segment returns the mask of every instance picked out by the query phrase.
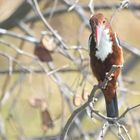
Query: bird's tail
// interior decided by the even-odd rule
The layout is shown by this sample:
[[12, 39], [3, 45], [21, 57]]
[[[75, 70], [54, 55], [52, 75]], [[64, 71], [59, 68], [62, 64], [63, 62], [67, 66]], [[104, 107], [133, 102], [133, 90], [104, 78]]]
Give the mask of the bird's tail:
[[107, 117], [109, 117], [113, 118], [118, 117], [118, 113], [119, 115], [118, 111], [118, 107], [117, 96], [115, 92], [115, 95], [112, 99], [111, 101], [106, 101], [106, 105]]

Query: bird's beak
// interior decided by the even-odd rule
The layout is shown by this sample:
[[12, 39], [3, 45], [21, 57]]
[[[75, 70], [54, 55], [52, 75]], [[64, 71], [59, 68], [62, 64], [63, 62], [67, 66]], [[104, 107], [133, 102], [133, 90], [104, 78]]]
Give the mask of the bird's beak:
[[99, 46], [101, 39], [103, 31], [103, 26], [99, 25], [97, 26], [96, 27], [95, 35], [96, 37], [96, 45]]

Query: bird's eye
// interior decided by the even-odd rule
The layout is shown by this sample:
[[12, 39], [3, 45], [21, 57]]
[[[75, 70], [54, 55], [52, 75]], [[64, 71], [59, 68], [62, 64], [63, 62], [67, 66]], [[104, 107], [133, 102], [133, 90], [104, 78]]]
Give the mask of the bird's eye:
[[103, 20], [103, 24], [105, 24], [105, 22], [107, 21]]

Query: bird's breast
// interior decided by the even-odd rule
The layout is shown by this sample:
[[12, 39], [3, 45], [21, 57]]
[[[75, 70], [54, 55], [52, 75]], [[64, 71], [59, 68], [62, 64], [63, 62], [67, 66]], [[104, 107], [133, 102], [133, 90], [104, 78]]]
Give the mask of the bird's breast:
[[99, 59], [103, 62], [107, 57], [107, 56], [113, 52], [112, 44], [113, 44], [110, 38], [109, 29], [105, 29], [107, 30], [104, 30], [102, 34], [101, 39], [98, 45], [96, 45], [97, 50], [96, 51], [95, 55], [97, 58], [98, 59]]

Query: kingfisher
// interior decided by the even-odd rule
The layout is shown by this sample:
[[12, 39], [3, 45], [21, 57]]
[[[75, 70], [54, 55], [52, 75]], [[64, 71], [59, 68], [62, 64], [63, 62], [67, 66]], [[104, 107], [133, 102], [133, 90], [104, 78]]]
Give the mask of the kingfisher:
[[[99, 84], [102, 83], [108, 73], [114, 64], [115, 65], [123, 65], [123, 54], [121, 46], [119, 44], [119, 40], [117, 34], [113, 31], [110, 23], [108, 19], [101, 13], [97, 13], [91, 17], [89, 21], [91, 28], [91, 33], [89, 37], [89, 47], [90, 53], [89, 51], [90, 59], [90, 63], [93, 74], [96, 78]], [[118, 108], [118, 104], [116, 91], [117, 87], [117, 81], [118, 77], [121, 72], [121, 68], [118, 68], [113, 74], [111, 80], [108, 82], [106, 87], [101, 89], [103, 93], [105, 99], [106, 107], [107, 117], [113, 118], [118, 117], [119, 113]]]

